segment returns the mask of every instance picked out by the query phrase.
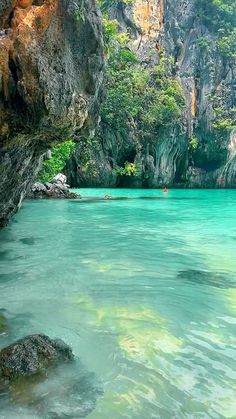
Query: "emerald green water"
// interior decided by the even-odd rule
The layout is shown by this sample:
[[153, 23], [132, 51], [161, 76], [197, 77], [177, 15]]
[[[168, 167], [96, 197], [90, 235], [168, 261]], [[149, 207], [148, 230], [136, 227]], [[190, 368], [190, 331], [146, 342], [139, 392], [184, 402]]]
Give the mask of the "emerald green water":
[[[236, 374], [235, 370], [236, 346], [236, 190], [174, 190], [165, 195], [159, 190], [123, 190], [83, 189], [79, 191], [83, 197], [103, 197], [105, 193], [131, 199], [100, 201], [25, 201], [22, 209], [7, 228], [0, 233], [0, 304], [9, 320], [9, 334], [0, 336], [0, 347], [30, 333], [44, 332], [53, 338], [59, 337], [69, 344], [79, 359], [73, 367], [64, 367], [44, 382], [35, 385], [33, 392], [38, 402], [32, 402], [27, 387], [20, 396], [6, 394], [0, 395], [0, 418], [69, 418], [86, 417], [90, 419], [213, 418], [236, 418]], [[156, 196], [161, 199], [143, 199]], [[70, 387], [79, 378], [79, 384]]]

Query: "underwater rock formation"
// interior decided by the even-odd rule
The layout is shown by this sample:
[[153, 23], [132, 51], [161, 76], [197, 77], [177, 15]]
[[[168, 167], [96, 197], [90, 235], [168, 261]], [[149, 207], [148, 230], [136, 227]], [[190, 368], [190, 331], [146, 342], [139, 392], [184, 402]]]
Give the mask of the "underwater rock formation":
[[62, 340], [56, 339], [52, 340], [48, 336], [41, 334], [27, 336], [13, 343], [0, 351], [0, 394], [3, 412], [5, 404], [7, 411], [6, 415], [10, 417], [9, 408], [9, 403], [12, 407], [13, 402], [20, 406], [20, 412], [26, 412], [24, 417], [32, 417], [37, 416], [61, 418], [69, 417], [74, 418], [84, 417], [94, 410], [97, 400], [103, 393], [103, 388], [94, 373], [89, 372], [81, 362], [73, 354], [69, 346], [65, 344]]
[[228, 289], [232, 289], [236, 287], [235, 282], [233, 276], [216, 272], [195, 270], [193, 269], [188, 269], [190, 270], [181, 271], [178, 273], [177, 280], [186, 281], [186, 282], [198, 285], [211, 286], [217, 288]]
[[0, 377], [4, 379], [11, 380], [21, 376], [29, 376], [45, 372], [46, 369], [51, 366], [59, 363], [73, 360], [73, 355], [69, 346], [59, 339], [53, 340], [47, 336], [42, 334], [37, 334], [25, 337], [8, 346], [0, 351]]
[[[236, 132], [233, 128], [236, 124], [235, 112], [236, 94], [236, 69], [234, 52], [227, 49], [223, 42], [227, 43], [224, 20], [217, 22], [211, 0], [204, 2], [192, 0], [135, 0], [131, 2], [118, 0], [107, 6], [107, 12], [110, 19], [117, 19], [120, 32], [129, 33], [130, 39], [126, 47], [135, 53], [144, 69], [151, 68], [159, 63], [164, 50], [167, 59], [171, 59], [172, 75], [182, 88], [185, 100], [185, 105], [178, 125], [170, 122], [167, 127], [162, 127], [154, 133], [150, 132], [150, 142], [144, 145], [135, 130], [135, 124], [130, 121], [128, 129], [120, 129], [114, 124], [102, 120], [97, 135], [98, 140], [96, 146], [85, 145], [87, 162], [80, 157], [84, 152], [81, 143], [67, 166], [65, 171], [72, 186], [109, 186], [156, 187], [167, 185], [179, 187], [236, 187]], [[137, 176], [118, 176], [113, 168], [122, 167], [127, 162], [136, 163], [138, 170]], [[219, 29], [222, 35], [219, 39]]]
[[98, 117], [102, 94], [103, 76], [103, 45], [100, 21], [100, 17], [93, 0], [2, 0], [0, 6], [0, 196], [0, 227], [5, 225], [11, 216], [18, 208], [34, 180], [42, 156], [52, 145], [78, 134], [83, 128], [88, 134], [93, 131]]
[[7, 326], [7, 320], [5, 316], [0, 312], [0, 336], [1, 334], [6, 332], [8, 327]]

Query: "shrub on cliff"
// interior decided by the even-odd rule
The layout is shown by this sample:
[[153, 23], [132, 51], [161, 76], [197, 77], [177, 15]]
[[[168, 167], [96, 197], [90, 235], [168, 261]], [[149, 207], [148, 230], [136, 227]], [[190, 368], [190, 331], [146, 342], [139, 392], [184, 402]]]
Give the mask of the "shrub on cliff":
[[216, 34], [217, 38], [217, 44], [219, 52], [224, 55], [229, 57], [236, 58], [236, 28], [235, 30], [236, 22], [236, 0], [198, 0], [196, 3], [199, 15], [210, 30]]
[[66, 162], [69, 158], [75, 148], [75, 144], [73, 141], [69, 140], [52, 148], [52, 155], [50, 159], [48, 160], [43, 161], [40, 171], [38, 175], [38, 180], [41, 182], [49, 182], [53, 179], [55, 175], [62, 171], [64, 167]]
[[107, 65], [107, 81], [106, 85], [107, 91], [106, 99], [102, 109], [102, 122], [109, 125], [118, 131], [128, 133], [131, 125], [135, 129], [141, 142], [145, 143], [152, 138], [157, 138], [157, 133], [159, 129], [179, 122], [182, 108], [185, 104], [184, 96], [180, 85], [172, 74], [173, 66], [171, 59], [166, 57], [164, 50], [160, 55], [159, 64], [151, 68], [145, 68], [134, 52], [129, 49], [128, 44], [127, 34], [118, 33], [114, 20], [109, 22], [105, 17], [104, 32], [105, 39], [109, 46], [109, 55]]

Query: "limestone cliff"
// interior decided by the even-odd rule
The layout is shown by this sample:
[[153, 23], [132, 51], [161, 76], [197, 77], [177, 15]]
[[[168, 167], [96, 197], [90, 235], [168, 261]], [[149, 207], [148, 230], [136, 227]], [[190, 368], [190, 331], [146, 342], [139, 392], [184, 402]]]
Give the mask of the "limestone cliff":
[[103, 78], [103, 46], [100, 19], [94, 0], [1, 0], [0, 5], [0, 226], [5, 225], [11, 215], [18, 208], [37, 172], [41, 157], [54, 143], [59, 142], [79, 133], [82, 128], [89, 132], [93, 131], [98, 115], [101, 101]]
[[[161, 51], [165, 51], [167, 56], [172, 58], [174, 62], [173, 76], [180, 84], [184, 93], [186, 105], [183, 109], [180, 124], [156, 131], [150, 144], [143, 146], [135, 134], [135, 130], [131, 123], [128, 130], [124, 133], [106, 123], [101, 122], [100, 129], [97, 133], [97, 141], [96, 145], [86, 149], [87, 163], [82, 162], [83, 144], [79, 145], [78, 151], [67, 166], [67, 174], [72, 184], [86, 186], [128, 186], [155, 187], [166, 185], [185, 187], [236, 187], [236, 153], [235, 110], [236, 76], [235, 53], [229, 54], [222, 50], [226, 39], [223, 34], [224, 24], [216, 30], [213, 25], [214, 16], [207, 16], [207, 5], [212, 1], [180, 0], [134, 0], [130, 1], [119, 0], [109, 3], [108, 10], [109, 17], [118, 21], [120, 31], [129, 33], [131, 39], [127, 45], [140, 59], [144, 69], [159, 63]], [[124, 165], [125, 161], [135, 162], [138, 168], [137, 176], [122, 177], [115, 175], [114, 168]], [[236, 22], [236, 11], [233, 5], [232, 13]], [[93, 166], [91, 170], [87, 170], [89, 164]], [[201, 3], [202, 9], [198, 9]], [[137, 140], [140, 144], [137, 148]]]

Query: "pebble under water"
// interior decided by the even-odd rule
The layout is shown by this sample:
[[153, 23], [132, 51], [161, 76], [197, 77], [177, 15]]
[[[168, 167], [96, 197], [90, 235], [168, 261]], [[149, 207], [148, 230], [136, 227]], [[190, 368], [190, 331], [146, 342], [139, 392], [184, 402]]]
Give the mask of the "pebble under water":
[[[161, 190], [103, 189], [79, 189], [79, 193], [86, 199], [80, 201], [60, 200], [25, 201], [22, 209], [14, 218], [9, 226], [0, 232], [0, 308], [8, 320], [8, 332], [0, 335], [0, 348], [30, 333], [46, 333], [52, 338], [59, 337], [72, 347], [77, 359], [74, 365], [61, 366], [49, 374], [47, 379], [29, 383], [19, 383], [8, 392], [0, 390], [0, 419], [25, 419], [70, 418], [109, 419], [236, 418], [236, 412], [236, 332], [236, 190], [172, 190], [166, 195]], [[100, 200], [106, 194], [130, 199]]]

